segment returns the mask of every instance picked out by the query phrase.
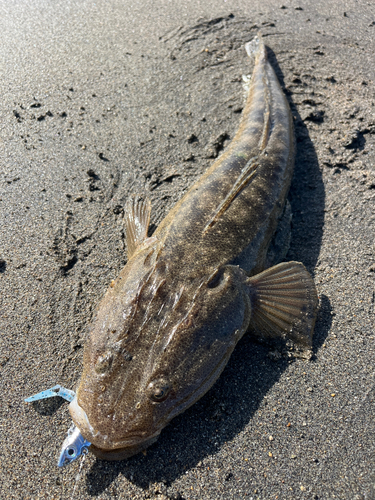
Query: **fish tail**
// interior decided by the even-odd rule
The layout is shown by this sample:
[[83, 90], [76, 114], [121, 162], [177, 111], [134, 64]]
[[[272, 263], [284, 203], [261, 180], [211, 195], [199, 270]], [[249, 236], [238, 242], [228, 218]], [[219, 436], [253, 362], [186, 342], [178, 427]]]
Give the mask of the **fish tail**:
[[266, 51], [262, 36], [260, 32], [253, 38], [253, 39], [245, 44], [245, 49], [247, 53], [250, 58], [254, 58], [257, 60], [261, 58], [262, 58], [266, 59], [267, 57]]

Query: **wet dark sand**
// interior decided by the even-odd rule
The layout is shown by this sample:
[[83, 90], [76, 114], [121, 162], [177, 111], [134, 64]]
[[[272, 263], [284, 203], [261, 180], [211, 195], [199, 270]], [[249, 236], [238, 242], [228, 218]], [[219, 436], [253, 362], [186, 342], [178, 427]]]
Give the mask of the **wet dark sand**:
[[321, 302], [312, 361], [274, 356], [268, 347], [243, 337], [220, 380], [204, 398], [173, 422], [146, 454], [118, 463], [101, 462], [89, 453], [73, 498], [232, 499], [252, 498], [375, 499], [374, 398], [375, 204], [375, 100], [374, 93], [375, 7], [368, 2], [298, 1], [175, 2], [46, 2], [1, 2], [0, 202], [1, 437], [0, 498], [71, 498], [80, 462], [61, 470], [55, 464], [70, 421], [66, 402], [49, 400], [30, 406], [22, 399], [57, 383], [73, 389], [80, 376], [84, 335], [94, 307], [126, 261], [122, 210], [130, 192], [147, 193], [153, 202], [152, 223], [155, 228], [167, 212], [229, 142], [237, 128], [243, 103], [242, 75], [253, 70], [242, 47], [260, 28], [270, 49], [270, 58], [289, 97], [295, 121], [298, 152], [290, 198], [293, 211], [292, 244], [287, 258], [302, 261], [314, 275]]

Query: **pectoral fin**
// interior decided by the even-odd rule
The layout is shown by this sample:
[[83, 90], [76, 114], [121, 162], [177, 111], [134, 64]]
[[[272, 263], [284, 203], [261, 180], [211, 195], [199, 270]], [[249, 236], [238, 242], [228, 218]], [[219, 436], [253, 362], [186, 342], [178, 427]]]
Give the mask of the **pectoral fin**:
[[250, 293], [252, 308], [250, 328], [256, 334], [264, 338], [287, 337], [304, 349], [311, 349], [313, 330], [316, 318], [318, 300], [315, 285], [310, 275], [304, 266], [298, 262], [285, 262], [268, 269], [263, 272], [248, 279], [247, 283], [250, 287]]
[[126, 233], [127, 255], [129, 260], [136, 250], [144, 241], [146, 239], [150, 220], [151, 208], [151, 201], [147, 198], [142, 198], [138, 196], [131, 196], [126, 205], [126, 212], [125, 219]]

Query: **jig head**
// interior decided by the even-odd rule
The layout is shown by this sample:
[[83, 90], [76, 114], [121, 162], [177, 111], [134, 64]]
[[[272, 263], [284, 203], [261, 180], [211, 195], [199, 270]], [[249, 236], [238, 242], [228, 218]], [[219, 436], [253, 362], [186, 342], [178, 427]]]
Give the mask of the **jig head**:
[[[63, 443], [58, 462], [58, 466], [61, 467], [73, 461], [83, 454], [86, 454], [91, 443], [84, 438], [77, 427], [73, 424], [69, 430], [66, 438]], [[58, 385], [55, 386], [25, 399], [25, 402], [31, 402], [52, 397], [59, 396], [70, 402], [72, 402], [76, 396], [74, 391], [65, 388]]]

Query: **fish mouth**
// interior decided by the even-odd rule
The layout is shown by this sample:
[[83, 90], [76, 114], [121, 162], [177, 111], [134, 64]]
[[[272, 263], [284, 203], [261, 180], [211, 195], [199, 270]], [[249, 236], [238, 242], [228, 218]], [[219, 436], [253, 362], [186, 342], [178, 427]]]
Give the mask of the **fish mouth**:
[[128, 435], [115, 441], [111, 439], [108, 435], [103, 434], [99, 431], [96, 431], [90, 423], [86, 413], [79, 405], [77, 401], [77, 397], [75, 397], [69, 406], [69, 411], [74, 423], [80, 431], [83, 437], [91, 443], [90, 449], [100, 458], [108, 455], [107, 460], [117, 460], [122, 458], [109, 458], [109, 455], [120, 455], [123, 459], [142, 451], [159, 438], [161, 428], [151, 435], [146, 432], [139, 432]]
[[126, 459], [143, 451], [157, 441], [160, 434], [160, 431], [158, 434], [137, 444], [127, 446], [122, 448], [110, 449], [103, 449], [96, 446], [92, 444], [90, 447], [90, 451], [92, 451], [97, 458], [104, 460], [113, 461]]

